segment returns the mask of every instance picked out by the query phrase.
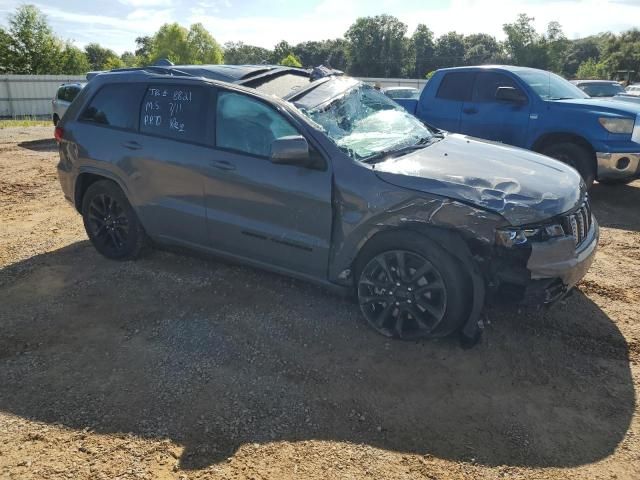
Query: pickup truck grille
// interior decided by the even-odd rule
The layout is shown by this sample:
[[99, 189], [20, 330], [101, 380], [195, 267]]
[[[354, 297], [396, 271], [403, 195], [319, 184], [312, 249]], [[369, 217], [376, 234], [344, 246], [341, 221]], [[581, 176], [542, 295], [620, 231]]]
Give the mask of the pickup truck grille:
[[566, 234], [574, 236], [576, 246], [579, 246], [586, 238], [592, 224], [592, 218], [591, 209], [588, 198], [586, 198], [582, 205], [576, 210], [562, 217], [562, 226]]

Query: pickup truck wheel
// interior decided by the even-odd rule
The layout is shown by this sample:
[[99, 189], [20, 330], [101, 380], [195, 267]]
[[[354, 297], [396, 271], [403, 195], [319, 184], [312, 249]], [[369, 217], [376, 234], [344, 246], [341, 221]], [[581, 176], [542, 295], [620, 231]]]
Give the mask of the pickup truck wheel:
[[592, 154], [589, 150], [582, 146], [575, 143], [568, 142], [564, 142], [550, 145], [542, 150], [543, 154], [558, 160], [571, 166], [579, 172], [588, 188], [591, 187], [596, 177], [596, 169]]
[[99, 253], [110, 259], [119, 260], [128, 260], [137, 258], [142, 250], [146, 243], [146, 235], [133, 209], [123, 192], [114, 182], [107, 180], [102, 180], [90, 185], [83, 198], [82, 205], [82, 212], [85, 229], [90, 240]]
[[471, 293], [467, 278], [458, 262], [439, 246], [425, 237], [417, 234], [404, 234], [397, 237], [387, 237], [363, 257], [362, 268], [357, 268], [357, 295], [361, 310], [369, 325], [380, 334], [390, 337], [408, 340], [446, 336], [458, 330], [467, 318], [469, 301]]

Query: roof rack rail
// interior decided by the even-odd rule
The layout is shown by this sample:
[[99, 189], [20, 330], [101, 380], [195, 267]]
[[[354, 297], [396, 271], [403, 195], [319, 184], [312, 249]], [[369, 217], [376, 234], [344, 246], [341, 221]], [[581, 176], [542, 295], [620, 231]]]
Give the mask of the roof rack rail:
[[88, 81], [89, 80], [97, 75], [101, 73], [113, 72], [146, 71], [150, 71], [156, 73], [178, 76], [187, 76], [191, 77], [195, 76], [185, 71], [166, 66], [151, 65], [153, 66], [133, 67], [129, 67], [114, 69], [106, 71], [96, 71], [87, 73], [86, 77]]

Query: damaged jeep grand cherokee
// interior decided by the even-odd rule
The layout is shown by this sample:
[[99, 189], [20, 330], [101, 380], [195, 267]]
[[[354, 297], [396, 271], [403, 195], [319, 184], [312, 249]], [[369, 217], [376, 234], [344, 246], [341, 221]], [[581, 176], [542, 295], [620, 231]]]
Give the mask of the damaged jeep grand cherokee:
[[60, 151], [59, 178], [65, 195], [82, 215], [88, 236], [98, 252], [111, 259], [135, 259], [147, 244], [183, 246], [356, 293], [360, 308], [370, 326], [383, 335], [405, 339], [442, 336], [459, 331], [472, 339], [477, 334], [481, 310], [487, 302], [504, 300], [544, 305], [563, 297], [585, 274], [595, 255], [599, 231], [580, 175], [571, 167], [533, 152], [432, 129], [408, 113], [383, 94], [357, 80], [321, 68], [310, 71], [272, 66], [170, 66], [111, 71], [94, 76], [55, 129]]

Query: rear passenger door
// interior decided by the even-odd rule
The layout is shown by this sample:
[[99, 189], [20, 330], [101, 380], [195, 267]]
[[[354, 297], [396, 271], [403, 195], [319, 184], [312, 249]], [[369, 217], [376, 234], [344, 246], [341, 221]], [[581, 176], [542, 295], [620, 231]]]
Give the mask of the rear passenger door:
[[512, 87], [519, 91], [524, 98], [528, 98], [526, 93], [513, 79], [503, 73], [488, 71], [476, 73], [471, 99], [463, 104], [460, 126], [460, 132], [466, 134], [477, 137], [523, 147], [526, 140], [530, 109], [530, 102], [516, 103], [497, 100], [496, 94], [499, 87]]
[[471, 72], [449, 72], [444, 75], [434, 98], [430, 99], [424, 104], [420, 104], [421, 112], [421, 117], [428, 123], [438, 128], [448, 131], [457, 133], [460, 132], [460, 120], [464, 102], [469, 101], [471, 97], [471, 91], [475, 73]]
[[[286, 113], [256, 97], [234, 91], [219, 90], [215, 115], [216, 146], [209, 160], [205, 182], [205, 192], [210, 242], [212, 247], [263, 263], [308, 275], [326, 277], [330, 241], [332, 216], [331, 201], [332, 186], [330, 165], [323, 159], [324, 169], [312, 169], [294, 165], [272, 164], [269, 158], [272, 140], [291, 135], [300, 135], [300, 131]], [[319, 155], [310, 141], [311, 155]]]
[[[73, 137], [83, 141], [79, 145], [79, 154], [84, 157], [86, 171], [111, 177], [120, 184], [139, 217], [147, 233], [155, 239], [191, 245], [206, 245], [206, 214], [203, 196], [203, 179], [199, 170], [209, 157], [209, 147], [198, 143], [204, 136], [208, 92], [204, 87], [192, 88], [176, 84], [158, 84], [128, 83], [104, 85], [92, 98], [73, 127]], [[185, 91], [189, 92], [189, 102], [182, 99]]]

